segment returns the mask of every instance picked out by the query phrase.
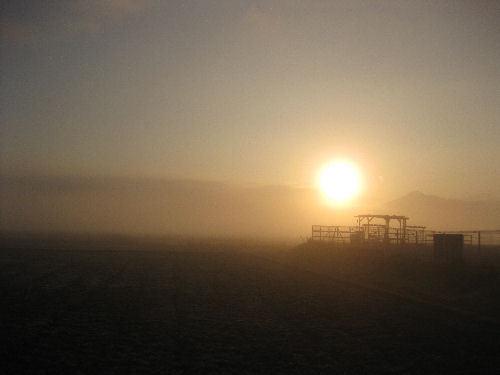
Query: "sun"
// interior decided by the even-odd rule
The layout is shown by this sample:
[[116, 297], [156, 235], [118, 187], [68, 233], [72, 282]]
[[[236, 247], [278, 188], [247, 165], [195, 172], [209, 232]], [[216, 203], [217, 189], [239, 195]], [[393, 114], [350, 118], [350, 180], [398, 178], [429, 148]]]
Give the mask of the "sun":
[[361, 178], [360, 173], [356, 165], [347, 161], [334, 161], [323, 167], [320, 171], [318, 179], [319, 188], [327, 200], [331, 203], [337, 205], [345, 205], [358, 195], [361, 190]]

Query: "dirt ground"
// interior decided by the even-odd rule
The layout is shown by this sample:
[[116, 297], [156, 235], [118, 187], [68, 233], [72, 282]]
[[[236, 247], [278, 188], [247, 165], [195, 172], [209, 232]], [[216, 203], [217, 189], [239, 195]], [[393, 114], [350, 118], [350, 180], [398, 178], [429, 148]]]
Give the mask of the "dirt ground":
[[[366, 255], [347, 256], [345, 252], [311, 248], [245, 250], [214, 244], [191, 243], [165, 245], [161, 249], [136, 243], [126, 246], [88, 249], [66, 242], [64, 246], [31, 243], [14, 247], [4, 243], [0, 255], [0, 290], [2, 298], [1, 317], [3, 347], [0, 352], [3, 373], [13, 374], [30, 373], [44, 374], [67, 373], [93, 374], [156, 373], [168, 374], [195, 373], [335, 373], [362, 374], [385, 373], [500, 373], [500, 324], [496, 313], [499, 304], [498, 287], [487, 287], [498, 278], [495, 267], [483, 276], [484, 268], [464, 268], [452, 271], [396, 254], [375, 257]], [[490, 307], [478, 306], [478, 300]]]

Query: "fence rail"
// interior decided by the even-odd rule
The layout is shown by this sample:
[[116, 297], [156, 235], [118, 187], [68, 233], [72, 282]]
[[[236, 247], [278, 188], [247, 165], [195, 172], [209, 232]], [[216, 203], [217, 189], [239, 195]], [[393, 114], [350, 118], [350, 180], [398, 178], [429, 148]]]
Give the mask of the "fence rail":
[[464, 237], [464, 245], [476, 247], [480, 248], [486, 246], [500, 246], [500, 230], [474, 230], [452, 231], [442, 231], [428, 230], [422, 227], [406, 228], [404, 229], [391, 227], [387, 229], [384, 225], [379, 225], [373, 224], [368, 226], [364, 225], [360, 226], [333, 226], [313, 225], [311, 235], [312, 241], [329, 241], [335, 243], [357, 243], [361, 242], [366, 243], [415, 244], [433, 245], [434, 241], [434, 234], [444, 233], [447, 234], [462, 234]]
[[358, 228], [354, 226], [332, 226], [312, 225], [312, 240], [329, 241], [346, 243], [350, 243], [352, 238], [353, 234], [359, 232]]

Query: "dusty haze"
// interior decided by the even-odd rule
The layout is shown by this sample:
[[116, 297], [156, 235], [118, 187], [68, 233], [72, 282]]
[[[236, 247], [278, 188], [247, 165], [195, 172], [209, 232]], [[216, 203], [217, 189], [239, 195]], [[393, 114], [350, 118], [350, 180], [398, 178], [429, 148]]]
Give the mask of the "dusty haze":
[[281, 186], [247, 186], [192, 180], [142, 179], [99, 177], [88, 178], [76, 177], [2, 177], [0, 194], [1, 204], [0, 222], [2, 230], [64, 232], [107, 232], [131, 234], [173, 234], [190, 235], [271, 237], [275, 238], [298, 239], [308, 237], [311, 224], [323, 224], [354, 225], [354, 215], [364, 212], [373, 212], [405, 214], [411, 217], [411, 224], [425, 225], [432, 229], [494, 229], [500, 222], [500, 203], [496, 201], [465, 201], [445, 199], [416, 192], [386, 203], [359, 201], [356, 206], [342, 209], [327, 206], [316, 189]]

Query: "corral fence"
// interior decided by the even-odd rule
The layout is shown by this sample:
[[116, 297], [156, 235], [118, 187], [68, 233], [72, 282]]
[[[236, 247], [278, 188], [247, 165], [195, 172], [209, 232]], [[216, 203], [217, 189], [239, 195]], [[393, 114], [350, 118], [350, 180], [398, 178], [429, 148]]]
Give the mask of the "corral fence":
[[338, 243], [350, 243], [356, 240], [352, 237], [359, 236], [359, 228], [354, 226], [332, 226], [312, 225], [312, 235], [311, 239], [314, 241], [330, 241]]
[[372, 225], [352, 226], [334, 226], [312, 225], [311, 241], [328, 241], [333, 243], [354, 244], [386, 243], [399, 245], [403, 244], [434, 245], [434, 238], [436, 234], [463, 234], [464, 246], [468, 248], [477, 248], [500, 247], [500, 230], [474, 230], [452, 231], [442, 231], [428, 230], [423, 227], [408, 227], [404, 229], [391, 227], [386, 231], [385, 225], [370, 224]]
[[500, 247], [500, 230], [465, 230], [461, 231], [426, 231], [426, 243], [434, 244], [434, 234], [458, 234], [463, 236], [464, 247], [469, 248], [476, 248], [479, 250], [486, 248], [496, 247]]

